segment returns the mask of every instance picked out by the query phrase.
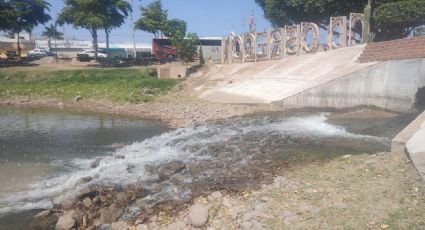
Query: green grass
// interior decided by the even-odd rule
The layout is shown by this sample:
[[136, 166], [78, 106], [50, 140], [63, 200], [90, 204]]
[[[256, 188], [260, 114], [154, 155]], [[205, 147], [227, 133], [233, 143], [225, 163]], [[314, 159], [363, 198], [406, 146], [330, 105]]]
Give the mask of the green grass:
[[[119, 69], [96, 69], [54, 70], [30, 68], [22, 70], [16, 69], [0, 69], [0, 98], [12, 98], [18, 96], [29, 96], [33, 98], [42, 97], [55, 98], [60, 99], [65, 101], [72, 100], [75, 96], [79, 95], [86, 99], [108, 100], [115, 102], [126, 102], [135, 103], [152, 101], [159, 95], [164, 94], [181, 81], [180, 80], [158, 79], [154, 70], [148, 68], [144, 69], [121, 68]], [[154, 93], [148, 94], [143, 91], [148, 88]]]

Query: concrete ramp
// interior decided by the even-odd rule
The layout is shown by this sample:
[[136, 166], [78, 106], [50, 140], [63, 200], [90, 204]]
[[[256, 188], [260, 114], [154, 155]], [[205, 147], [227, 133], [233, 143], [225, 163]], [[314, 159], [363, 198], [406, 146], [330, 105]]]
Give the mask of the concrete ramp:
[[269, 103], [282, 100], [308, 90], [338, 79], [376, 64], [376, 62], [359, 63], [357, 60], [365, 47], [362, 45], [332, 51], [306, 55], [290, 57], [282, 60], [278, 60], [239, 64], [224, 65], [212, 70], [201, 76], [195, 77], [190, 85], [199, 97], [212, 101], [227, 103]]

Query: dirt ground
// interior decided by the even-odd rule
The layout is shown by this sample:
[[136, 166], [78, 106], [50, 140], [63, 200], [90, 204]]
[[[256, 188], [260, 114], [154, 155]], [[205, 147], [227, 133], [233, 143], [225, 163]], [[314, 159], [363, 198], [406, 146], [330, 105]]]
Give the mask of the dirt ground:
[[202, 100], [190, 95], [185, 89], [184, 83], [177, 86], [175, 90], [151, 102], [135, 104], [121, 104], [108, 101], [91, 100], [67, 101], [63, 101], [58, 99], [48, 98], [32, 98], [24, 97], [0, 100], [0, 105], [20, 107], [41, 108], [53, 108], [77, 111], [81, 111], [100, 112], [110, 114], [125, 115], [137, 117], [161, 120], [168, 123], [170, 127], [176, 128], [196, 123], [201, 123], [209, 120], [213, 120], [245, 115], [257, 112], [276, 111], [280, 109], [267, 105], [237, 105], [214, 103]]
[[[313, 164], [286, 172], [283, 177], [277, 177], [272, 185], [264, 185], [261, 190], [248, 192], [236, 195], [229, 195], [223, 192], [223, 196], [212, 195], [195, 199], [195, 203], [207, 207], [209, 211], [209, 220], [205, 229], [330, 229], [422, 229], [425, 225], [425, 188], [419, 176], [405, 155], [388, 153], [384, 152], [373, 155], [344, 156], [326, 163]], [[179, 226], [190, 230], [188, 216], [190, 212], [186, 208], [178, 217], [170, 218], [161, 215], [153, 219], [154, 221], [145, 225], [154, 229], [162, 229]]]

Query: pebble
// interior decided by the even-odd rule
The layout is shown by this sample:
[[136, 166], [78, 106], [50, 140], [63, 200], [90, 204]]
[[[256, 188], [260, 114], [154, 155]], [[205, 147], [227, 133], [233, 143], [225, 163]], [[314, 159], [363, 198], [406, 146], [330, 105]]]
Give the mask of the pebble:
[[88, 208], [90, 208], [92, 205], [93, 204], [90, 198], [88, 197], [86, 197], [83, 201], [83, 205]]
[[269, 198], [267, 197], [262, 197], [261, 196], [260, 201], [264, 202], [268, 202], [269, 200]]
[[149, 230], [149, 228], [147, 224], [139, 224], [138, 226], [137, 224], [136, 230]]
[[67, 209], [71, 209], [76, 202], [78, 200], [74, 197], [69, 197], [64, 200], [63, 201], [61, 204], [64, 209], [67, 210]]
[[167, 226], [167, 230], [181, 230], [185, 229], [186, 226], [185, 225], [183, 222], [176, 222], [174, 223], [173, 223]]
[[116, 222], [112, 223], [111, 228], [111, 230], [128, 230], [130, 226], [129, 225], [129, 224], [123, 221], [118, 221], [120, 222]]
[[212, 193], [211, 192], [211, 197], [215, 199], [219, 199], [223, 197], [223, 195], [220, 191], [216, 191]]
[[198, 204], [191, 206], [189, 210], [189, 218], [190, 224], [194, 226], [195, 227], [203, 227], [208, 221], [209, 214], [207, 208], [199, 204]]
[[253, 227], [253, 223], [251, 222], [243, 222], [240, 226], [242, 230], [249, 230]]
[[233, 206], [230, 201], [229, 198], [225, 197], [224, 199], [223, 197], [222, 205], [227, 208], [231, 208]]

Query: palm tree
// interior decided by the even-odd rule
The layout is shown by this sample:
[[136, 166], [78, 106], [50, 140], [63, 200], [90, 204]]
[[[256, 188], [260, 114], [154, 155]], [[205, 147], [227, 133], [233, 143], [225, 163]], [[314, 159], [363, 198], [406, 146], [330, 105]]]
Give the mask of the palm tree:
[[45, 27], [45, 31], [43, 31], [42, 36], [44, 36], [48, 38], [48, 47], [50, 51], [51, 49], [51, 39], [53, 38], [55, 42], [55, 56], [56, 62], [58, 61], [57, 52], [57, 42], [56, 42], [58, 39], [61, 40], [63, 39], [63, 33], [59, 32], [56, 28], [56, 25], [51, 24], [50, 26]]
[[55, 50], [56, 48], [56, 40], [60, 40], [63, 39], [63, 33], [62, 33], [57, 30], [55, 25], [51, 24], [50, 26], [45, 27], [45, 29], [41, 35], [48, 38], [48, 46], [50, 50], [51, 48], [51, 40], [52, 38], [55, 39]]
[[110, 41], [109, 37], [112, 30], [121, 26], [132, 11], [132, 7], [130, 3], [125, 0], [101, 0], [105, 7], [104, 13], [103, 28], [105, 32], [106, 38], [106, 42], [107, 56], [108, 66], [110, 63], [110, 52], [109, 45]]

